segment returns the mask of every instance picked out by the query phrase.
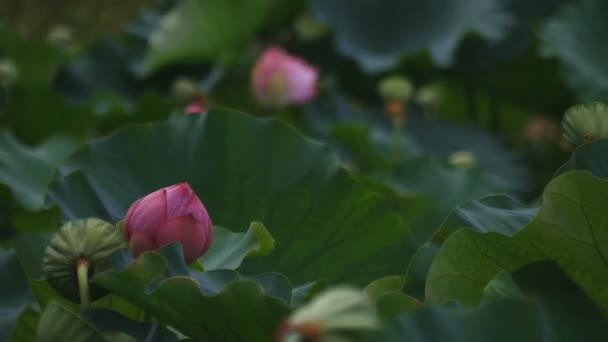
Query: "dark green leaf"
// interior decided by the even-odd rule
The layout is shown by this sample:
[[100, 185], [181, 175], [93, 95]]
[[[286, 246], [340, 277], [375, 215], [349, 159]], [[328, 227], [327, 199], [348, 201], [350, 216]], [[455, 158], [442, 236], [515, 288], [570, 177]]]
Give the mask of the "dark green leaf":
[[206, 59], [230, 57], [247, 43], [252, 36], [262, 25], [272, 2], [268, 0], [258, 0], [245, 2], [233, 0], [187, 0], [181, 2], [164, 17], [159, 26], [150, 36], [150, 47], [147, 58], [149, 70], [153, 71], [167, 64], [178, 62], [193, 62]]
[[9, 341], [12, 342], [27, 342], [34, 341], [36, 337], [36, 330], [40, 317], [40, 313], [28, 306], [22, 313], [19, 318], [12, 334]]
[[[488, 39], [493, 40], [502, 38], [511, 21], [508, 15], [504, 10], [502, 2], [493, 0], [437, 1], [386, 0], [373, 2], [362, 0], [311, 0], [310, 4], [316, 17], [330, 26], [335, 30], [338, 48], [343, 54], [355, 58], [363, 68], [369, 71], [380, 71], [395, 66], [402, 56], [416, 53], [424, 49], [429, 49], [435, 63], [445, 66], [451, 63], [453, 53], [463, 35], [471, 30]], [[365, 25], [361, 25], [361, 18], [365, 18]]]
[[529, 208], [518, 202], [503, 196], [492, 196], [467, 202], [455, 208], [441, 225], [430, 240], [420, 247], [410, 262], [405, 279], [404, 291], [415, 296], [421, 300], [425, 297], [424, 290], [429, 269], [438, 251], [447, 238], [461, 228], [472, 229], [479, 232], [497, 232], [509, 236], [520, 230], [533, 219], [538, 212], [538, 208]]
[[92, 325], [85, 320], [66, 306], [55, 302], [51, 302], [47, 306], [41, 316], [39, 321], [36, 340], [41, 342], [70, 341], [78, 341], [107, 342], [99, 331]]
[[554, 17], [547, 21], [541, 34], [542, 46], [542, 51], [545, 55], [558, 57], [565, 66], [564, 71], [566, 82], [577, 91], [580, 99], [587, 101], [594, 101], [605, 99], [608, 94], [608, 66], [605, 62], [608, 58], [608, 49], [603, 43], [603, 39], [608, 33], [608, 22], [604, 19], [604, 15], [608, 10], [608, 3], [602, 0], [577, 1], [565, 7]]
[[368, 296], [373, 299], [378, 297], [383, 294], [390, 293], [399, 293], [403, 290], [404, 278], [401, 276], [390, 276], [378, 279], [372, 282], [364, 288], [364, 293]]
[[392, 319], [402, 313], [405, 312], [415, 311], [424, 308], [423, 304], [414, 298], [400, 293], [388, 292], [380, 295], [376, 298], [378, 314], [382, 320]]
[[139, 322], [131, 320], [110, 310], [104, 309], [87, 309], [82, 312], [83, 316], [99, 330], [105, 333], [110, 333], [121, 332], [130, 336], [138, 341], [159, 342], [167, 342], [178, 341], [177, 336], [161, 325], [156, 322]]
[[[259, 284], [250, 280], [237, 280], [224, 285], [222, 289], [214, 293], [209, 293], [210, 284], [201, 281], [209, 279], [211, 272], [200, 273], [200, 284], [195, 279], [182, 276], [162, 278], [167, 269], [167, 262], [159, 253], [145, 253], [122, 271], [109, 270], [97, 275], [93, 281], [98, 284], [140, 306], [157, 318], [196, 340], [227, 340], [232, 339], [255, 340], [269, 340], [278, 325], [287, 312], [286, 304], [279, 299], [268, 296]], [[212, 290], [217, 289], [211, 284]]]
[[381, 334], [373, 339], [379, 341], [393, 341], [456, 342], [517, 341], [526, 341], [535, 342], [548, 340], [548, 326], [544, 312], [535, 304], [528, 302], [509, 300], [504, 300], [472, 309], [439, 306], [429, 308], [409, 314], [402, 314], [386, 326]]
[[485, 294], [484, 299], [486, 301], [493, 301], [505, 299], [519, 299], [523, 296], [521, 291], [511, 276], [509, 272], [501, 270], [496, 275], [486, 286], [484, 289]]
[[44, 203], [44, 196], [48, 186], [55, 172], [53, 168], [63, 162], [79, 145], [72, 139], [57, 137], [51, 139], [34, 149], [23, 145], [9, 132], [5, 130], [0, 130], [0, 183], [6, 184], [11, 190], [18, 203], [27, 209], [32, 210], [40, 209]]
[[256, 222], [252, 222], [246, 233], [233, 233], [226, 229], [218, 226], [214, 226], [214, 239], [211, 248], [199, 259], [206, 270], [221, 269], [237, 269], [247, 256], [260, 255], [267, 255], [271, 253], [274, 248], [274, 240], [262, 223]]
[[556, 175], [558, 175], [571, 170], [577, 170], [588, 171], [598, 177], [604, 178], [608, 178], [608, 160], [604, 156], [608, 148], [608, 139], [602, 139], [582, 145], [575, 150], [569, 160], [557, 171]]
[[0, 251], [0, 273], [2, 277], [0, 284], [0, 340], [7, 340], [11, 335], [15, 325], [29, 303], [33, 302], [33, 297], [25, 274], [22, 269], [16, 254], [14, 250]]
[[603, 270], [607, 263], [604, 252], [608, 247], [608, 226], [605, 217], [604, 197], [608, 196], [608, 181], [597, 178], [586, 172], [572, 171], [555, 178], [545, 189], [542, 206], [536, 218], [512, 236], [504, 235], [504, 232], [490, 232], [486, 233], [465, 229], [458, 230], [445, 241], [438, 252], [429, 271], [426, 286], [426, 298], [432, 302], [451, 300], [455, 299], [470, 304], [478, 302], [487, 283], [502, 269], [512, 272], [525, 265], [539, 261], [549, 261], [554, 262], [585, 291], [594, 302], [605, 312], [608, 308], [608, 298], [605, 289], [608, 284], [608, 275]]
[[38, 279], [43, 277], [42, 266], [42, 261], [44, 257], [46, 248], [53, 235], [52, 233], [26, 233], [18, 236], [15, 244], [16, 251], [23, 266], [24, 270], [29, 278]]

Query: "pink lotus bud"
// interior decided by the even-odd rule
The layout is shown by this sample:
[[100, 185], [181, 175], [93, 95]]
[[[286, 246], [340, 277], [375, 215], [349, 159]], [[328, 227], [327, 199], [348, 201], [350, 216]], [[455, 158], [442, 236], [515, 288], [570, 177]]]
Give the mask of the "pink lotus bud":
[[205, 99], [201, 96], [196, 96], [185, 108], [185, 114], [195, 114], [202, 113], [206, 112], [207, 109]]
[[316, 67], [310, 65], [301, 59], [297, 57], [287, 54], [283, 49], [276, 47], [267, 48], [257, 62], [252, 72], [252, 89], [257, 99], [264, 105], [271, 107], [280, 107], [290, 104], [302, 104], [308, 102], [316, 95], [317, 91], [316, 84], [319, 72]]
[[143, 252], [158, 249], [172, 242], [181, 242], [186, 262], [190, 263], [204, 254], [209, 248], [213, 239], [213, 225], [205, 207], [188, 184], [184, 182], [155, 191], [134, 202], [129, 209], [124, 221], [124, 228], [132, 255], [137, 256]]

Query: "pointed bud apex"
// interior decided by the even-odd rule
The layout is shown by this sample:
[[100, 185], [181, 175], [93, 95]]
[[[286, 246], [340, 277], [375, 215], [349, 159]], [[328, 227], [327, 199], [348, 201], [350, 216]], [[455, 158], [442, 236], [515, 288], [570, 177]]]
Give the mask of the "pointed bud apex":
[[[50, 242], [46, 250], [43, 265], [43, 271], [50, 285], [67, 298], [76, 302], [80, 301], [79, 286], [77, 276], [77, 268], [82, 263], [86, 263], [90, 280], [98, 263], [114, 252], [127, 246], [119, 230], [113, 224], [94, 218], [89, 219], [70, 222], [61, 227]], [[90, 285], [90, 296], [92, 300], [102, 297], [106, 293], [105, 289]]]

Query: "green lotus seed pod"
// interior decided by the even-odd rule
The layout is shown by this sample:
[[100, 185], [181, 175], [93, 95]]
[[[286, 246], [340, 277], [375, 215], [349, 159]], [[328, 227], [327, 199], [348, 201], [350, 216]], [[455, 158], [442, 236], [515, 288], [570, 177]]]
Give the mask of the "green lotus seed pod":
[[406, 101], [412, 94], [413, 90], [413, 86], [409, 80], [400, 76], [390, 76], [383, 79], [379, 84], [378, 91], [382, 97], [388, 100], [395, 100]]
[[440, 100], [440, 94], [436, 87], [432, 85], [425, 85], [419, 89], [416, 93], [415, 99], [421, 106], [426, 107], [434, 108], [439, 104]]
[[56, 46], [63, 47], [68, 47], [72, 46], [74, 41], [72, 28], [70, 26], [62, 24], [58, 24], [51, 27], [47, 33], [47, 37], [46, 38], [48, 42]]
[[362, 291], [347, 287], [338, 287], [325, 291], [308, 304], [297, 309], [279, 329], [275, 341], [344, 341], [346, 336], [353, 338], [357, 336], [363, 338], [370, 332], [378, 328], [379, 323], [373, 303]]
[[453, 153], [449, 156], [448, 161], [450, 165], [457, 167], [468, 169], [474, 167], [476, 163], [476, 159], [474, 154], [471, 151], [461, 150]]
[[601, 102], [592, 102], [594, 103], [581, 104], [570, 107], [565, 113], [561, 123], [563, 135], [566, 140], [573, 145], [578, 145], [587, 142], [602, 138], [608, 138], [608, 105]]
[[[65, 223], [51, 240], [46, 250], [43, 265], [43, 271], [50, 285], [68, 299], [77, 302], [81, 299], [77, 275], [77, 266], [83, 262], [87, 263], [89, 280], [93, 275], [97, 264], [105, 258], [119, 249], [126, 248], [126, 244], [119, 230], [113, 224], [94, 218]], [[91, 300], [99, 298], [106, 294], [106, 290], [89, 284], [89, 294]]]
[[193, 79], [184, 77], [178, 77], [174, 82], [172, 86], [172, 92], [174, 96], [178, 101], [187, 102], [193, 99], [199, 92], [199, 90], [196, 83]]
[[321, 38], [328, 32], [328, 28], [323, 24], [315, 19], [312, 15], [308, 13], [304, 13], [297, 18], [294, 24], [294, 30], [302, 40], [307, 41], [313, 41]]

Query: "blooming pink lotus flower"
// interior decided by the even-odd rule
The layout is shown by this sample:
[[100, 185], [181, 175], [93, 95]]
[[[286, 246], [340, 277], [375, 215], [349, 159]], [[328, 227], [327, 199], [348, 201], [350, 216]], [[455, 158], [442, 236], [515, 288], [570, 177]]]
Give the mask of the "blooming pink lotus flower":
[[280, 48], [276, 47], [270, 47], [266, 49], [258, 60], [252, 71], [251, 83], [252, 89], [258, 101], [264, 105], [277, 108], [290, 104], [302, 104], [308, 102], [316, 95], [317, 91], [316, 83], [319, 75], [317, 68], [308, 64], [300, 58], [290, 55]]
[[201, 96], [196, 96], [185, 108], [185, 114], [195, 114], [202, 113], [206, 112], [207, 108], [205, 99]]
[[158, 249], [172, 242], [181, 242], [186, 262], [190, 263], [204, 254], [209, 248], [213, 239], [213, 225], [206, 209], [200, 200], [188, 184], [184, 182], [155, 191], [136, 201], [130, 206], [124, 221], [124, 229], [129, 243], [129, 247], [133, 255], [137, 256], [143, 252]]

